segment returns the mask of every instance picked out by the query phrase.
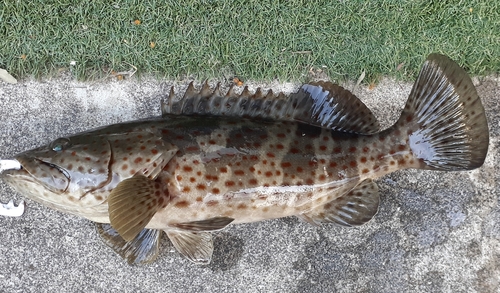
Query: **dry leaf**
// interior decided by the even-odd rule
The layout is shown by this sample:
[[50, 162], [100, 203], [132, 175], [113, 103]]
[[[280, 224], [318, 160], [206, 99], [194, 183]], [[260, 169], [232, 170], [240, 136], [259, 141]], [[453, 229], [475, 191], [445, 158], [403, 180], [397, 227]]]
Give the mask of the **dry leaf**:
[[235, 77], [234, 76], [233, 81], [237, 86], [241, 86], [245, 83], [237, 77]]

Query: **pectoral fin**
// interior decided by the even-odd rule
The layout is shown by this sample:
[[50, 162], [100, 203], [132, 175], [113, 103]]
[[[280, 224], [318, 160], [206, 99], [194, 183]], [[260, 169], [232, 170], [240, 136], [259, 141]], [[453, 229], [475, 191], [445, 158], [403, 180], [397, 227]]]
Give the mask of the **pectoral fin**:
[[210, 263], [212, 257], [213, 251], [213, 246], [212, 235], [208, 232], [200, 232], [178, 231], [165, 231], [173, 244], [177, 251], [185, 256], [189, 260], [197, 264], [206, 264]]
[[131, 241], [144, 229], [156, 212], [166, 204], [168, 200], [168, 196], [161, 189], [160, 184], [142, 175], [138, 175], [120, 182], [110, 194], [108, 198], [108, 208], [111, 225], [120, 235], [126, 241]]
[[129, 264], [145, 264], [150, 263], [155, 260], [158, 255], [159, 251], [160, 230], [147, 229], [143, 229], [133, 240], [128, 242], [123, 239], [116, 230], [112, 228], [109, 224], [96, 223], [97, 230], [105, 244], [111, 248], [122, 257], [127, 260]]
[[359, 226], [371, 220], [378, 210], [379, 200], [378, 186], [370, 179], [368, 179], [363, 181], [348, 193], [334, 200], [316, 208], [306, 213], [299, 215], [298, 217], [303, 220], [314, 225], [318, 226], [322, 223], [333, 223], [346, 227]]

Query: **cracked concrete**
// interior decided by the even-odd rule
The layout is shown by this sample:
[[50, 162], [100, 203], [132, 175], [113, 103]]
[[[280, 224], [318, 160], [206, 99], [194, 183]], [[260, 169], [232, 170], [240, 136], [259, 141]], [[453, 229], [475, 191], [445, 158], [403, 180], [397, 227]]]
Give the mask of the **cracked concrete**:
[[[161, 254], [155, 263], [145, 266], [130, 266], [100, 241], [92, 223], [84, 219], [60, 213], [28, 200], [25, 214], [19, 218], [0, 217], [0, 292], [294, 292], [500, 292], [500, 222], [498, 153], [500, 128], [500, 80], [497, 76], [474, 80], [487, 112], [491, 138], [488, 156], [483, 167], [470, 172], [400, 171], [377, 180], [381, 194], [381, 207], [374, 220], [359, 228], [347, 229], [330, 225], [317, 229], [292, 217], [250, 224], [236, 225], [216, 234], [214, 256], [211, 264], [206, 266], [193, 265], [178, 254], [167, 239], [163, 238]], [[67, 75], [53, 79], [40, 81], [26, 80], [14, 85], [0, 82], [0, 158], [7, 158], [14, 154], [46, 143], [58, 137], [100, 126], [123, 121], [159, 115], [160, 82], [152, 79], [118, 81], [76, 82]], [[371, 91], [362, 85], [354, 92], [373, 110], [385, 128], [396, 121], [412, 85], [385, 79]], [[20, 201], [23, 197], [1, 182], [0, 187], [0, 201], [5, 203], [12, 198]], [[299, 85], [272, 83], [260, 86], [289, 92]], [[189, 82], [177, 82], [177, 91], [181, 92]]]

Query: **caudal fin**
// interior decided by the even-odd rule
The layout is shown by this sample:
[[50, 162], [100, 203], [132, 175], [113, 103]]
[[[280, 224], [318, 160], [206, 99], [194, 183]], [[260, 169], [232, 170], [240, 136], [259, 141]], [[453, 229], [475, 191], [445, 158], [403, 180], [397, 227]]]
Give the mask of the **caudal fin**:
[[402, 115], [397, 124], [398, 128], [405, 129], [409, 135], [408, 143], [414, 156], [425, 164], [425, 169], [446, 170], [471, 170], [482, 165], [486, 157], [489, 140], [489, 135], [486, 117], [478, 94], [468, 74], [452, 60], [445, 56], [437, 54], [430, 54], [424, 64], [414, 85]]

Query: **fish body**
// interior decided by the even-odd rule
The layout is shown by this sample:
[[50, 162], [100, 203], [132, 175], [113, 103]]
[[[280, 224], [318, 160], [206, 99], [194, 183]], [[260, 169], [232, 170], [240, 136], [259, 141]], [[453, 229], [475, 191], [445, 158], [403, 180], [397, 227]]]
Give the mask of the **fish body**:
[[173, 102], [171, 93], [168, 103], [163, 105], [163, 117], [118, 124], [55, 140], [50, 144], [15, 156], [21, 167], [3, 171], [3, 178], [20, 192], [52, 208], [85, 217], [97, 223], [99, 233], [107, 244], [132, 263], [151, 262], [157, 254], [160, 231], [165, 231], [177, 249], [189, 259], [200, 264], [210, 261], [213, 248], [210, 232], [221, 229], [230, 224], [244, 223], [295, 215], [311, 224], [334, 223], [345, 226], [356, 226], [367, 222], [376, 214], [379, 202], [378, 187], [373, 180], [396, 170], [410, 168], [437, 170], [468, 170], [481, 166], [485, 159], [489, 136], [484, 110], [470, 79], [462, 69], [447, 57], [433, 54], [426, 61], [400, 118], [392, 128], [381, 131], [374, 116], [355, 96], [338, 86], [323, 82], [306, 84], [288, 99], [258, 90], [253, 96], [245, 90], [239, 97], [231, 91], [225, 96], [205, 85], [198, 93], [191, 86], [181, 101]]

